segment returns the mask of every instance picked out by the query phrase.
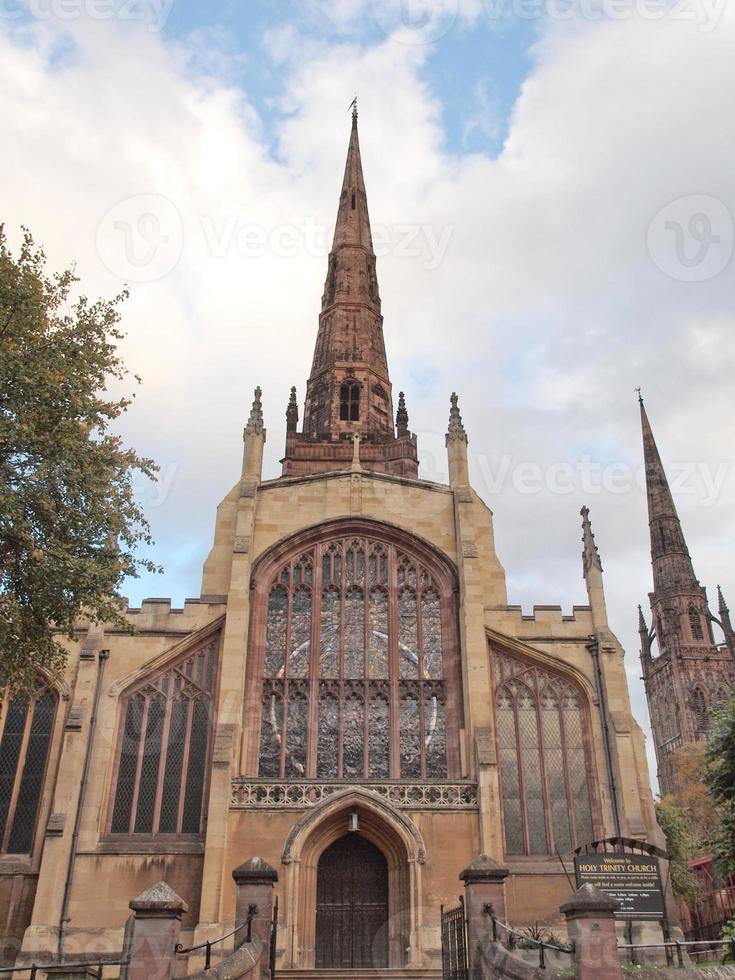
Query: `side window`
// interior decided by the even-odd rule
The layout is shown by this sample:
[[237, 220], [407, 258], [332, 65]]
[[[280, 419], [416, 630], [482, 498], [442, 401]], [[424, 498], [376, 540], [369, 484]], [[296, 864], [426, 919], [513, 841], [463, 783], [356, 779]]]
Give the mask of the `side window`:
[[360, 413], [360, 388], [358, 384], [349, 382], [343, 384], [340, 389], [340, 420], [345, 421], [359, 421]]
[[3, 703], [0, 721], [0, 852], [12, 854], [28, 854], [32, 850], [57, 704], [55, 692], [40, 684], [34, 695], [28, 698], [14, 698]]
[[574, 847], [592, 840], [593, 832], [589, 768], [585, 746], [588, 736], [582, 692], [562, 677], [505, 654], [497, 654], [494, 661], [496, 725], [503, 806], [506, 853], [510, 855], [543, 855], [569, 851]]
[[217, 640], [194, 652], [186, 654], [163, 671], [143, 681], [124, 696], [116, 780], [110, 829], [112, 834], [197, 834], [201, 833], [205, 780], [210, 754], [212, 706], [217, 664]]

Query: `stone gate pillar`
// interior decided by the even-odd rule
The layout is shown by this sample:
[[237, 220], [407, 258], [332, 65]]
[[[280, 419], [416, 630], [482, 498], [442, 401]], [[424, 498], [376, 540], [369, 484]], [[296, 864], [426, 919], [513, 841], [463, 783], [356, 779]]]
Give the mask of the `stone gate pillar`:
[[133, 914], [126, 924], [122, 957], [129, 962], [121, 968], [120, 980], [168, 980], [172, 977], [175, 960], [175, 947], [179, 940], [181, 918], [188, 909], [187, 904], [162, 880], [129, 902]]
[[502, 921], [506, 920], [505, 894], [504, 883], [509, 874], [509, 869], [500, 866], [486, 854], [479, 854], [459, 876], [465, 886], [465, 907], [468, 924], [468, 952], [471, 970], [476, 962], [478, 945], [481, 940], [488, 937], [491, 927], [491, 920], [486, 907], [491, 906], [496, 917]]
[[[253, 918], [252, 936], [263, 944], [265, 951], [269, 948], [271, 928], [274, 884], [278, 881], [278, 875], [274, 868], [257, 855], [231, 872], [236, 885], [236, 924], [244, 923], [248, 917], [248, 910], [251, 905], [258, 909]], [[242, 928], [235, 938], [236, 948], [246, 940], [247, 930]]]
[[560, 907], [560, 911], [566, 916], [569, 938], [575, 947], [574, 958], [576, 980], [621, 980], [622, 975], [618, 950], [614, 913], [620, 907], [618, 902], [588, 883], [581, 886], [572, 898]]

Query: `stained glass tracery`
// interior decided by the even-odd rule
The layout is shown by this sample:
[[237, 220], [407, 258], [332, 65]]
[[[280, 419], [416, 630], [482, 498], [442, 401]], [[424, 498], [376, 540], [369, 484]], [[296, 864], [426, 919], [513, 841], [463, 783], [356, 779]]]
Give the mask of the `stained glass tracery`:
[[[346, 537], [314, 545], [287, 561], [273, 573], [267, 597], [263, 663], [263, 690], [258, 773], [264, 777], [298, 775], [328, 779], [445, 778], [447, 774], [447, 734], [444, 663], [447, 629], [439, 584], [424, 563], [393, 545], [366, 537]], [[291, 708], [295, 696], [304, 707]]]
[[494, 660], [496, 724], [506, 850], [508, 855], [568, 853], [574, 846], [593, 840], [593, 827], [588, 765], [585, 747], [586, 721], [579, 691], [563, 677], [500, 652]]

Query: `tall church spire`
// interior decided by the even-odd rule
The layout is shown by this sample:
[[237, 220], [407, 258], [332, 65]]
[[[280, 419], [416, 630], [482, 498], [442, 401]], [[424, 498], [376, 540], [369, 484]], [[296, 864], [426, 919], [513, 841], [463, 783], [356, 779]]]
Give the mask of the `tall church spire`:
[[390, 382], [383, 333], [383, 322], [360, 147], [355, 104], [332, 246], [329, 259], [311, 371], [307, 384], [302, 433], [289, 428], [283, 468], [284, 475], [318, 472], [327, 469], [350, 468], [352, 457], [353, 435], [361, 435], [360, 460], [364, 469], [372, 469], [415, 478], [419, 474], [416, 440], [403, 425], [396, 435]]
[[649, 526], [654, 585], [655, 589], [690, 587], [697, 588], [698, 584], [661, 459], [652, 431], [643, 401], [639, 394], [649, 520]]
[[373, 248], [360, 148], [356, 111], [353, 111], [351, 133], [332, 247], [332, 251], [344, 245], [359, 245], [373, 253]]
[[[703, 737], [703, 717], [699, 705], [715, 698], [718, 686], [729, 687], [735, 678], [732, 653], [727, 649], [718, 648], [713, 636], [706, 592], [696, 578], [666, 475], [643, 402], [639, 396], [645, 468], [654, 589], [650, 594], [652, 626], [649, 634], [640, 611], [641, 660], [658, 763], [661, 790], [664, 794], [676, 787], [678, 778], [672, 752]], [[653, 655], [652, 640], [655, 636], [657, 655]]]

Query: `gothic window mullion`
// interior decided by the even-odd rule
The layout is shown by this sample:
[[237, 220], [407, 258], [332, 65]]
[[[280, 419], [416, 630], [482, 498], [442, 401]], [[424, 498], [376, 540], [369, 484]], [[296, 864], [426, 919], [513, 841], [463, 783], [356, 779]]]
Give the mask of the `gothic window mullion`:
[[15, 778], [8, 806], [4, 838], [0, 851], [5, 852], [8, 848], [11, 834], [13, 829], [20, 787], [26, 759], [32, 718], [36, 702], [36, 698], [29, 700], [25, 712], [23, 728], [17, 760], [15, 767]]
[[543, 803], [544, 819], [546, 828], [547, 848], [551, 851], [553, 847], [554, 837], [554, 832], [551, 808], [551, 797], [549, 781], [547, 770], [547, 761], [544, 728], [541, 707], [542, 696], [541, 681], [536, 671], [534, 671], [535, 689], [535, 705], [540, 771], [540, 779]]
[[322, 565], [323, 547], [315, 547], [313, 553], [312, 610], [310, 636], [309, 679], [309, 690], [308, 713], [309, 734], [307, 752], [307, 777], [312, 778], [317, 776], [320, 690], [320, 643], [322, 592], [323, 588], [322, 575]]
[[152, 699], [150, 695], [146, 695], [144, 699], [143, 712], [140, 727], [140, 733], [138, 745], [138, 754], [135, 775], [134, 788], [130, 811], [129, 830], [132, 834], [137, 818], [138, 805], [140, 786], [145, 754], [145, 746], [150, 704]]
[[159, 775], [154, 804], [153, 821], [152, 825], [154, 833], [158, 831], [159, 825], [162, 797], [164, 786], [166, 767], [168, 752], [170, 727], [172, 711], [172, 702], [169, 696], [164, 700], [164, 721], [162, 730], [159, 763]]
[[182, 757], [181, 780], [179, 791], [179, 797], [177, 811], [177, 833], [180, 833], [183, 826], [185, 799], [185, 790], [189, 765], [193, 712], [193, 700], [187, 699], [186, 725], [184, 739], [184, 749]]
[[425, 707], [425, 698], [424, 681], [419, 681], [417, 685], [418, 695], [419, 740], [420, 760], [420, 771], [422, 779], [426, 779], [426, 730]]
[[389, 714], [390, 734], [390, 778], [395, 779], [400, 778], [400, 686], [398, 678], [399, 670], [397, 596], [398, 598], [396, 556], [395, 549], [391, 548], [388, 552], [388, 581], [387, 585], [389, 624], [389, 681], [391, 690]]
[[523, 755], [519, 720], [518, 699], [518, 691], [512, 695], [513, 713], [515, 732], [515, 743], [516, 747], [520, 801], [521, 822], [522, 826], [524, 843], [524, 851], [527, 855], [531, 853], [527, 806], [527, 801], [525, 785], [525, 775], [523, 763]]
[[417, 675], [420, 680], [424, 679], [424, 654], [423, 631], [423, 586], [424, 570], [418, 565], [417, 570], [416, 601], [416, 639]]
[[284, 646], [284, 668], [283, 675], [286, 679], [290, 677], [292, 644], [291, 645], [294, 589], [294, 562], [289, 563], [289, 586], [287, 592], [287, 599], [285, 629]]
[[571, 839], [572, 842], [582, 843], [577, 838], [576, 815], [569, 768], [568, 752], [563, 748], [570, 744], [567, 737], [566, 724], [562, 707], [563, 701], [558, 701], [558, 711], [561, 737], [562, 755], [566, 796], [568, 803], [569, 820]]
[[369, 750], [369, 742], [371, 707], [370, 684], [368, 679], [370, 674], [369, 667], [370, 632], [370, 585], [368, 572], [369, 558], [369, 545], [366, 539], [359, 539], [359, 546], [364, 555], [362, 580], [359, 576], [359, 567], [358, 552], [355, 557], [356, 566], [355, 573], [356, 582], [363, 590], [363, 706], [363, 772], [364, 778], [369, 778], [370, 773]]
[[289, 681], [283, 680], [283, 695], [280, 728], [280, 748], [279, 773], [282, 779], [286, 771], [287, 736], [288, 732], [288, 711], [290, 695], [289, 694]]

